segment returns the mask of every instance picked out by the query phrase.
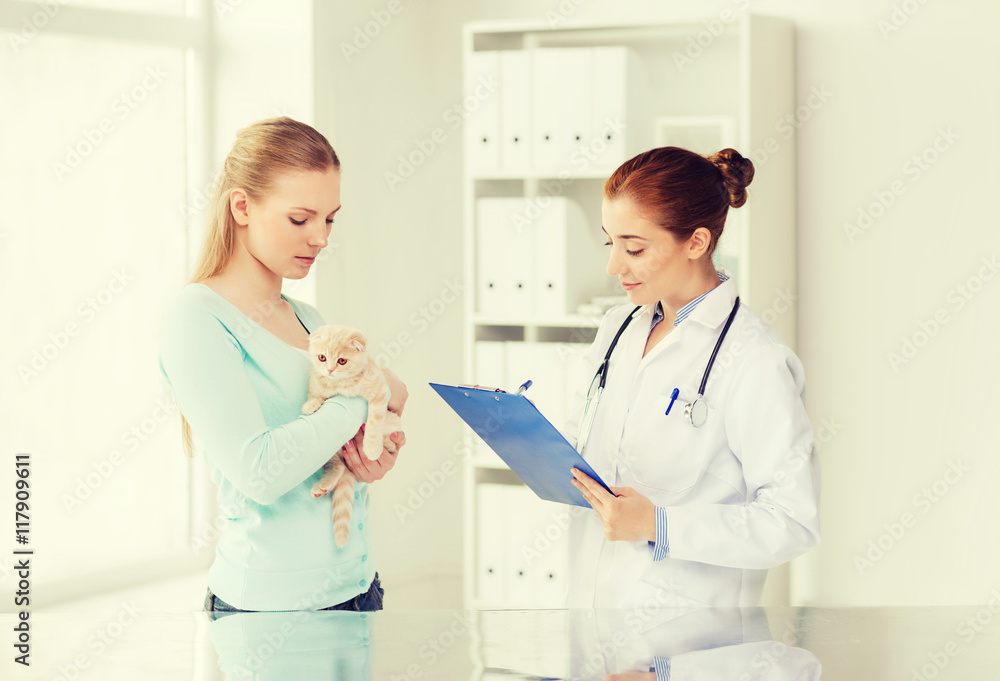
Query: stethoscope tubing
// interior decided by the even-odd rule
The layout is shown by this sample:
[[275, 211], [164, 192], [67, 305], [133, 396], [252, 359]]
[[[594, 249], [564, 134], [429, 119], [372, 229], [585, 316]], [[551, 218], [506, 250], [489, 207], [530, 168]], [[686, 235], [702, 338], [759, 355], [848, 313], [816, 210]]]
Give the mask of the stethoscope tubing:
[[[589, 437], [589, 431], [599, 403], [600, 396], [604, 389], [609, 368], [610, 358], [619, 340], [634, 316], [643, 306], [637, 306], [627, 317], [612, 340], [602, 362], [593, 379], [598, 381], [598, 387], [595, 395], [596, 401], [593, 414], [588, 414], [590, 407], [590, 400], [589, 395], [587, 401], [582, 425], [587, 425], [587, 432], [579, 438], [581, 450]], [[685, 412], [694, 427], [699, 427], [704, 421], [695, 424], [694, 411], [694, 405], [703, 399], [708, 378], [720, 348], [728, 332], [737, 313], [740, 303], [740, 299], [738, 295], [704, 371], [697, 396], [693, 402], [687, 404]]]

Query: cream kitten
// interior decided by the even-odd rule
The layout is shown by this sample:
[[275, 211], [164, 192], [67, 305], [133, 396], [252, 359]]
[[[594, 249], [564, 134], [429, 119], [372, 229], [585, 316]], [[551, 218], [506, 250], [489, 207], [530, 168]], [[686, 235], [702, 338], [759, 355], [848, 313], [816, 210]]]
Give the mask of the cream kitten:
[[[314, 413], [328, 397], [335, 395], [360, 396], [368, 401], [368, 418], [364, 426], [363, 453], [370, 460], [378, 459], [384, 448], [391, 452], [396, 452], [396, 445], [390, 438], [390, 434], [400, 429], [401, 422], [398, 415], [387, 410], [389, 392], [385, 376], [375, 360], [367, 354], [367, 338], [357, 329], [345, 326], [323, 325], [309, 335], [312, 367], [308, 388], [308, 398], [303, 407], [303, 413]], [[334, 534], [337, 545], [343, 547], [347, 542], [356, 479], [344, 462], [343, 455], [339, 452], [324, 465], [322, 477], [311, 490], [314, 497], [323, 496], [332, 490]]]

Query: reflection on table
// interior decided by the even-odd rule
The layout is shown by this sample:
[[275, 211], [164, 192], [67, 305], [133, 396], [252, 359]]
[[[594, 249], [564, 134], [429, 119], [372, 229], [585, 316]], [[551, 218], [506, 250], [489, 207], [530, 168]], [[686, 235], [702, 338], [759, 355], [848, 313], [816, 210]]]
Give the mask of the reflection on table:
[[[127, 617], [31, 613], [31, 668], [15, 664], [10, 651], [0, 665], [0, 678], [89, 681], [180, 679], [206, 681], [293, 679], [416, 681], [426, 679], [489, 681], [525, 679], [639, 679], [670, 678], [725, 679], [729, 681], [794, 679], [923, 681], [992, 678], [1000, 667], [1000, 600], [982, 606], [919, 608], [769, 608], [479, 611], [471, 610], [388, 610], [371, 613], [334, 611], [316, 612], [232, 613], [213, 618], [208, 612], [160, 613], [130, 607]], [[0, 629], [12, 633], [17, 615], [0, 613]]]

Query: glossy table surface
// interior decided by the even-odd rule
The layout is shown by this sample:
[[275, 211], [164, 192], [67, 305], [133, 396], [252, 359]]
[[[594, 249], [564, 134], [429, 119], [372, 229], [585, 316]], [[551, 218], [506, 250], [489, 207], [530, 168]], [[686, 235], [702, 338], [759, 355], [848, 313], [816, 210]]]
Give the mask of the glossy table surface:
[[125, 604], [116, 615], [99, 617], [36, 612], [29, 617], [30, 668], [15, 663], [18, 615], [0, 614], [4, 656], [0, 678], [63, 681], [131, 679], [378, 679], [408, 681], [415, 679], [509, 680], [524, 679], [653, 679], [653, 664], [669, 662], [671, 679], [797, 679], [909, 681], [999, 678], [1000, 672], [1000, 599], [983, 606], [907, 608], [739, 608], [684, 610], [658, 609], [619, 611], [583, 610], [387, 610], [374, 613], [316, 612], [234, 613], [213, 619], [208, 612], [165, 613], [137, 611]]

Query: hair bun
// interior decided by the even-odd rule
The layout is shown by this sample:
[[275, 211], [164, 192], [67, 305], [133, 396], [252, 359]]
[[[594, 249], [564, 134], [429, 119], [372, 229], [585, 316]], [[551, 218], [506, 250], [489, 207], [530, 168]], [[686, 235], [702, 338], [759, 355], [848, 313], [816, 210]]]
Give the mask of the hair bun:
[[732, 207], [740, 207], [746, 202], [747, 198], [746, 188], [751, 182], [754, 176], [754, 167], [751, 161], [732, 148], [727, 148], [707, 157], [722, 173], [724, 185], [729, 195], [729, 202]]

